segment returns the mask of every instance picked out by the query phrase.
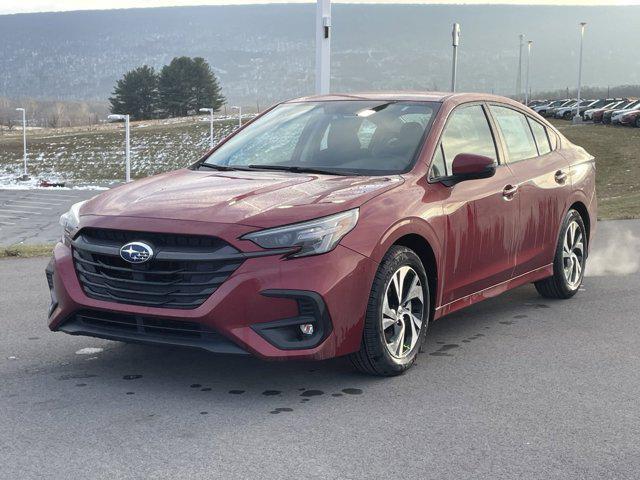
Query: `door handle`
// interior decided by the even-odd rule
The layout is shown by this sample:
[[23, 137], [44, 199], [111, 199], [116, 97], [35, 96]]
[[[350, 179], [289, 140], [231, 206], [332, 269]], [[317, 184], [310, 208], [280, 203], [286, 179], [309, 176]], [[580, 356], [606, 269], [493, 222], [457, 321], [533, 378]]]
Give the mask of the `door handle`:
[[567, 177], [567, 173], [561, 170], [558, 170], [555, 174], [555, 181], [560, 184], [562, 184], [566, 181]]
[[508, 201], [513, 199], [518, 190], [518, 186], [509, 184], [504, 187], [503, 192], [503, 199]]

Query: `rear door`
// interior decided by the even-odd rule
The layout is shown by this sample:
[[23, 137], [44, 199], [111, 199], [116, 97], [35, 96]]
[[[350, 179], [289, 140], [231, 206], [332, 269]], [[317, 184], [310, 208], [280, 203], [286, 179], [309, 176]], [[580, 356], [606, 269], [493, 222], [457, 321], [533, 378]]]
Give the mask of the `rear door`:
[[448, 188], [442, 201], [446, 228], [445, 260], [443, 264], [443, 305], [472, 294], [510, 279], [515, 265], [515, 239], [519, 210], [517, 197], [510, 194], [510, 189], [517, 181], [508, 166], [501, 162], [498, 148], [486, 114], [486, 106], [479, 104], [466, 104], [458, 107], [450, 114], [443, 132], [432, 163], [431, 182], [451, 174], [452, 162], [456, 155], [463, 153], [483, 155], [495, 159], [497, 166], [495, 175], [491, 178], [465, 181]]
[[571, 190], [569, 178], [569, 163], [556, 151], [557, 141], [555, 133], [533, 118], [509, 106], [492, 104], [489, 109], [498, 127], [507, 155], [507, 161], [517, 180], [517, 194], [520, 199], [520, 223], [516, 236], [516, 264], [514, 275], [515, 277], [552, 263], [556, 245], [560, 224], [564, 215]]

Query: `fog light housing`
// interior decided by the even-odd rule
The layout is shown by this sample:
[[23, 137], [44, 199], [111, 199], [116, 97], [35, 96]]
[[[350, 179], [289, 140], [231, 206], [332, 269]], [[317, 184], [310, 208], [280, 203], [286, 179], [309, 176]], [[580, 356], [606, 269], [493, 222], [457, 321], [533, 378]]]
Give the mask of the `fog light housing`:
[[300, 290], [280, 290], [273, 289], [260, 292], [262, 296], [280, 298], [288, 298], [296, 301], [298, 308], [298, 316], [253, 324], [251, 328], [270, 344], [281, 350], [300, 350], [314, 348], [326, 339], [332, 330], [332, 324], [325, 304], [321, 296], [316, 292]]

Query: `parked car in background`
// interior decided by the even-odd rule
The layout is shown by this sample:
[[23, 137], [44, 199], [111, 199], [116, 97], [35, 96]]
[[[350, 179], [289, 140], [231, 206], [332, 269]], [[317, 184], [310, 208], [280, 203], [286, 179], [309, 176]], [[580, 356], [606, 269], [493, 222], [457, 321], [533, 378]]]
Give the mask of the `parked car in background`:
[[190, 167], [124, 184], [76, 205], [60, 218], [64, 232], [46, 272], [51, 295], [49, 322], [50, 330], [122, 341], [199, 348], [210, 352], [248, 354], [271, 360], [319, 360], [348, 355], [357, 370], [384, 377], [402, 373], [412, 365], [427, 335], [429, 322], [513, 288], [532, 282], [543, 297], [568, 299], [580, 290], [596, 221], [595, 157], [568, 140], [552, 125], [520, 103], [507, 98], [485, 94], [379, 93], [317, 96], [280, 103], [228, 137]]
[[548, 100], [531, 100], [528, 104], [527, 106], [530, 108], [534, 108], [534, 107], [546, 104], [550, 103], [549, 102]]
[[571, 107], [577, 103], [577, 99], [566, 99], [559, 105], [555, 107], [552, 107], [548, 108], [544, 116], [547, 117], [554, 117], [557, 110], [562, 108]]
[[623, 100], [625, 101], [618, 102], [611, 106], [603, 109], [597, 110], [593, 113], [592, 118], [594, 123], [603, 123], [603, 119], [606, 112], [624, 108], [633, 102], [630, 100]]
[[565, 99], [561, 100], [556, 100], [545, 103], [532, 107], [533, 110], [543, 116], [547, 116], [547, 112], [552, 109], [556, 107], [561, 106], [567, 100]]
[[599, 108], [603, 107], [615, 101], [615, 98], [607, 98], [603, 99], [599, 99], [590, 101], [587, 105], [582, 105], [579, 110], [579, 114], [584, 118], [584, 116], [587, 110]]
[[615, 116], [619, 119], [618, 115], [623, 114], [636, 109], [640, 106], [640, 100], [636, 100], [628, 103], [625, 107], [617, 109], [611, 110], [607, 110], [603, 115], [602, 123], [609, 124], [613, 123], [611, 119]]
[[615, 108], [629, 101], [626, 99], [621, 99], [616, 99], [610, 100], [604, 105], [596, 107], [593, 106], [584, 111], [583, 119], [588, 121], [592, 121], [595, 113], [598, 111], [607, 109], [608, 108]]
[[619, 121], [620, 124], [630, 126], [634, 126], [640, 128], [640, 109], [638, 110], [634, 110], [630, 112], [623, 114]]
[[596, 102], [596, 100], [581, 100], [579, 108], [578, 106], [577, 99], [568, 105], [557, 108], [554, 112], [554, 118], [561, 118], [567, 120], [569, 120], [575, 116], [577, 110], [580, 108], [584, 109], [588, 106]]

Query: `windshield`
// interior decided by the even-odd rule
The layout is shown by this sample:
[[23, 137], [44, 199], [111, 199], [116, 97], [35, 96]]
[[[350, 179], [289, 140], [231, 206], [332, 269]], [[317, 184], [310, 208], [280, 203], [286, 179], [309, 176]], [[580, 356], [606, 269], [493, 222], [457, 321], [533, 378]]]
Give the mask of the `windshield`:
[[640, 105], [640, 100], [636, 100], [636, 101], [630, 103], [624, 108], [629, 110], [634, 108]]
[[269, 169], [299, 171], [315, 171], [319, 173], [340, 174], [379, 175], [405, 172], [410, 169], [440, 104], [433, 102], [350, 101], [341, 101], [287, 103], [277, 107], [255, 121], [215, 150], [200, 166], [207, 168]]

